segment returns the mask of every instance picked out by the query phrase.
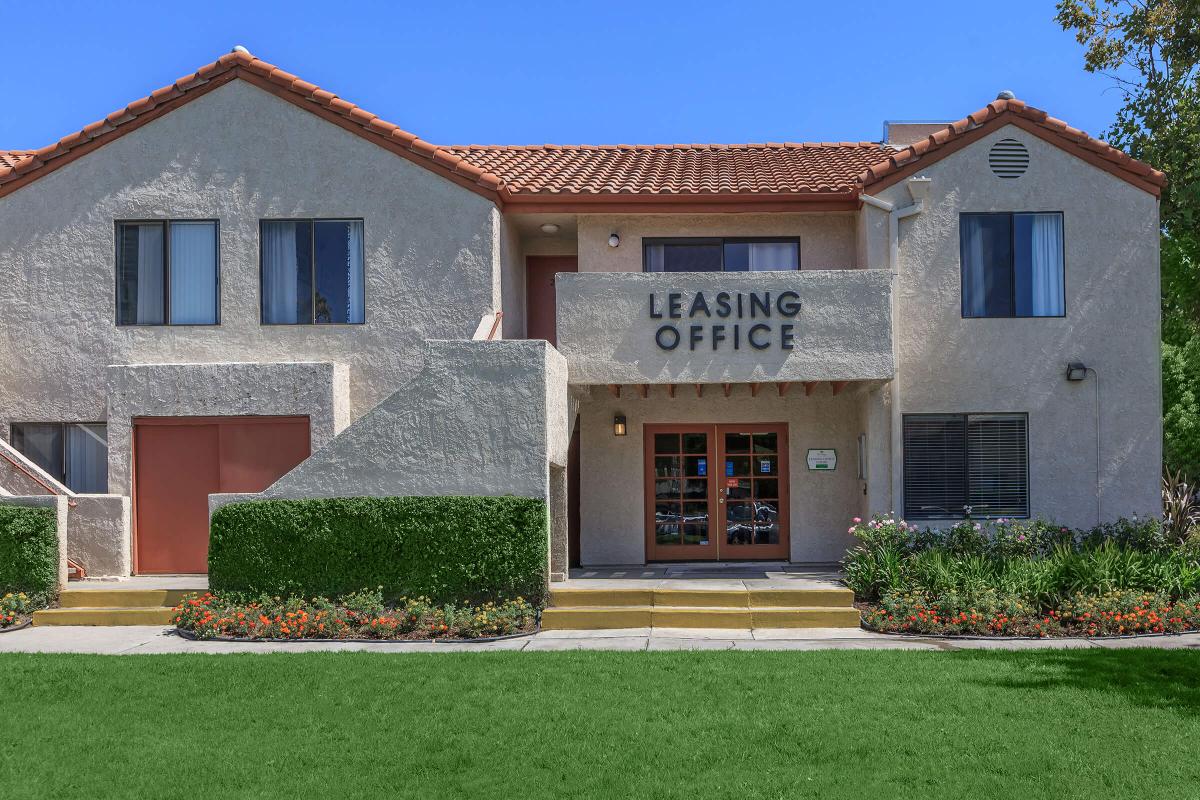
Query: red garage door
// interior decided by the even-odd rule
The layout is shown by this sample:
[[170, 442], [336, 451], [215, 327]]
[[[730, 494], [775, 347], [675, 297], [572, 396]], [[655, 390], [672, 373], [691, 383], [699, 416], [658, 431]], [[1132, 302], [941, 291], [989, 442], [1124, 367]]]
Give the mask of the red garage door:
[[310, 455], [310, 434], [308, 417], [209, 417], [205, 418], [146, 418], [134, 420], [134, 459], [135, 571], [142, 574], [207, 573], [208, 523], [208, 494], [262, 491]]

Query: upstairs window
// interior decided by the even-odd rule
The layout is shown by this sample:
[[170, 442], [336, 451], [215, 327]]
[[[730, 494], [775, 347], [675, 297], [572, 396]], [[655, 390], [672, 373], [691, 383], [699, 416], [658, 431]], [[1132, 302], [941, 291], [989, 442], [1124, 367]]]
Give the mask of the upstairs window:
[[921, 415], [903, 416], [904, 515], [916, 519], [951, 519], [965, 517], [968, 507], [972, 517], [1025, 517], [1029, 516], [1027, 418], [1024, 414], [994, 415]]
[[117, 325], [213, 325], [218, 323], [218, 226], [216, 221], [170, 220], [172, 221], [117, 222]]
[[365, 322], [364, 271], [364, 226], [362, 220], [307, 219], [303, 220], [264, 220], [261, 224], [261, 286], [262, 320], [263, 324], [357, 324]]
[[969, 318], [992, 317], [1059, 317], [1065, 314], [1064, 291], [1063, 218], [1061, 212], [1049, 213], [980, 213], [962, 214], [960, 218], [960, 245], [962, 280], [962, 315]]
[[770, 271], [794, 271], [800, 268], [800, 240], [793, 238], [708, 238], [654, 239], [644, 239], [644, 272]]
[[11, 427], [12, 446], [57, 480], [78, 494], [102, 494], [108, 491], [108, 453], [106, 424], [102, 423], [13, 423]]

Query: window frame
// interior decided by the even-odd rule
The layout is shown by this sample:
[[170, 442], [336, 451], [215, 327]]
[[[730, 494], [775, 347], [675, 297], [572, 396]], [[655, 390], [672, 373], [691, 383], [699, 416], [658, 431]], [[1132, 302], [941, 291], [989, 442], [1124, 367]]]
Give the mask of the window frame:
[[[343, 327], [367, 325], [368, 319], [367, 288], [367, 243], [365, 217], [261, 217], [259, 221], [259, 287], [260, 326], [292, 328], [301, 327]], [[317, 285], [316, 267], [317, 261], [315, 235], [317, 222], [357, 222], [363, 225], [363, 281], [363, 318], [361, 322], [316, 322], [316, 307]], [[305, 222], [309, 224], [310, 266], [309, 270], [311, 291], [310, 302], [310, 321], [293, 323], [283, 322], [266, 322], [265, 317], [264, 225], [272, 222]]]
[[[114, 317], [116, 326], [129, 328], [136, 327], [150, 328], [161, 327], [192, 327], [205, 328], [218, 327], [222, 325], [221, 290], [222, 269], [221, 258], [221, 228], [219, 218], [123, 218], [114, 220]], [[214, 224], [215, 248], [215, 321], [210, 323], [171, 323], [171, 291], [170, 224], [175, 223], [210, 223]], [[163, 254], [164, 272], [163, 323], [120, 322], [120, 292], [121, 226], [126, 225], [143, 225], [158, 224], [163, 227]]]
[[[106, 463], [111, 451], [110, 447], [107, 443], [107, 420], [85, 421], [23, 420], [9, 422], [9, 444], [23, 456], [32, 462], [32, 458], [15, 446], [17, 426], [34, 425], [57, 425], [60, 430], [61, 446], [60, 458], [63, 467], [61, 474], [50, 476], [64, 486], [71, 488], [67, 483], [66, 467], [68, 463], [67, 450], [69, 438], [66, 434], [67, 427], [74, 425], [85, 425], [104, 426], [106, 442]], [[38, 465], [40, 469], [50, 474], [48, 470]]]
[[[1068, 260], [1066, 216], [1062, 210], [1023, 210], [1015, 211], [959, 212], [958, 240], [959, 238], [960, 318], [967, 320], [1045, 319], [1064, 319], [1067, 315], [1067, 266]], [[1014, 216], [1034, 214], [1057, 214], [1062, 222], [1062, 251], [1063, 313], [1058, 315], [1042, 315], [1016, 314], [1016, 277], [1015, 272], [1016, 250]], [[990, 216], [1004, 216], [1009, 218], [1009, 230], [1010, 264], [1009, 262], [1010, 306], [1015, 313], [1007, 315], [987, 315], [975, 316], [966, 314], [965, 279], [964, 280], [965, 260], [963, 251], [962, 218], [969, 216], [977, 217]]]
[[[972, 418], [1020, 418], [1024, 420], [1025, 432], [1025, 453], [1024, 476], [1026, 509], [1024, 514], [997, 514], [993, 518], [1018, 519], [1032, 519], [1033, 488], [1030, 478], [1030, 429], [1028, 412], [997, 412], [981, 411], [968, 413], [954, 412], [936, 412], [902, 413], [901, 425], [902, 456], [901, 461], [902, 474], [900, 484], [904, 487], [907, 476], [906, 451], [903, 447], [905, 422], [909, 419], [958, 417], [964, 421], [964, 462], [966, 469], [962, 478], [966, 491], [967, 506], [971, 503], [969, 426]], [[968, 515], [964, 512], [943, 515], [909, 514], [907, 509], [908, 497], [905, 491], [901, 505], [905, 517], [918, 520], [959, 521], [967, 519], [992, 519], [992, 515]]]
[[[782, 243], [795, 244], [797, 248], [797, 264], [795, 270], [773, 270], [787, 272], [794, 271], [798, 272], [802, 270], [802, 257], [801, 236], [737, 236], [735, 237], [642, 237], [642, 272], [647, 273], [654, 272], [648, 269], [648, 247], [658, 245], [716, 245], [720, 247], [721, 257], [721, 273], [739, 274], [744, 271], [731, 271], [725, 269], [725, 244], [747, 244], [760, 243], [767, 244]], [[665, 272], [655, 274], [669, 274]]]

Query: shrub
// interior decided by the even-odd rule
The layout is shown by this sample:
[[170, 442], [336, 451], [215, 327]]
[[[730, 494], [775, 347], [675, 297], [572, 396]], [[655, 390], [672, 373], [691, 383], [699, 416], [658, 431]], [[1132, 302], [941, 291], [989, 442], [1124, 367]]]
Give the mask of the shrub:
[[209, 579], [212, 590], [308, 597], [340, 597], [368, 587], [378, 587], [383, 599], [425, 596], [437, 602], [481, 601], [521, 596], [540, 601], [547, 587], [547, 509], [543, 501], [523, 498], [442, 496], [438, 497], [358, 498], [253, 501], [225, 506], [214, 512], [209, 551]]
[[41, 596], [52, 596], [58, 589], [58, 543], [56, 514], [54, 509], [0, 504], [0, 594], [25, 593]]
[[435, 605], [427, 598], [402, 598], [392, 608], [386, 607], [379, 591], [362, 590], [334, 602], [321, 597], [309, 600], [263, 596], [251, 600], [237, 594], [204, 594], [186, 596], [175, 609], [173, 624], [205, 640], [220, 636], [240, 638], [323, 639], [367, 639], [476, 638], [496, 636], [532, 630], [536, 619], [536, 609], [521, 597], [499, 603], [488, 602], [477, 606], [449, 604]]

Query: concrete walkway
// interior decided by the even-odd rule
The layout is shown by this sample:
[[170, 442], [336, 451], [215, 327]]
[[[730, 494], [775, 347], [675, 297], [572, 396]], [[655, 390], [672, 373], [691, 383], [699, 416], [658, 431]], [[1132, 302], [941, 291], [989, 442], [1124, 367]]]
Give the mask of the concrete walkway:
[[189, 641], [160, 626], [96, 627], [46, 626], [0, 634], [0, 651], [110, 654], [332, 652], [355, 651], [395, 653], [596, 650], [630, 651], [651, 650], [904, 650], [949, 651], [987, 649], [1017, 650], [1036, 649], [1153, 647], [1158, 648], [1200, 648], [1200, 633], [1131, 639], [969, 640], [948, 640], [899, 637], [846, 628], [723, 630], [648, 628], [594, 631], [547, 631], [530, 637], [487, 643], [388, 642], [230, 643]]

